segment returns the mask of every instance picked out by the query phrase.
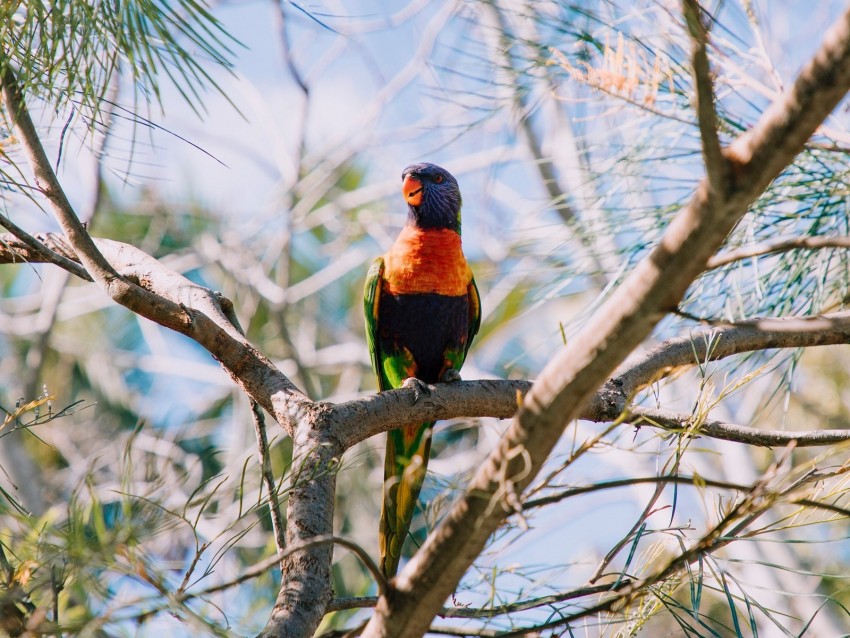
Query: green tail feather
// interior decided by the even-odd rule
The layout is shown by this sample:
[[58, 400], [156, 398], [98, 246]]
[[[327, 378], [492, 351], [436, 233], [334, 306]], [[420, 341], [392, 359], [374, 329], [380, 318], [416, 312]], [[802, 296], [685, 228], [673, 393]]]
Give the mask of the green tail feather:
[[385, 462], [384, 493], [379, 531], [380, 567], [387, 578], [391, 578], [396, 574], [403, 544], [408, 534], [415, 507], [426, 472], [431, 443], [431, 430], [434, 422], [417, 425], [388, 432]]

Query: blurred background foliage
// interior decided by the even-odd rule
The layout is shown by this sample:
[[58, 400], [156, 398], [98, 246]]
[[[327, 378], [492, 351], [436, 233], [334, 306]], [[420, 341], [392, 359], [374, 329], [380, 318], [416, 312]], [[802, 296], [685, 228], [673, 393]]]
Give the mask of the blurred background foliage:
[[[5, 3], [0, 10], [1, 66], [17, 73], [72, 202], [93, 233], [136, 245], [174, 269], [230, 298], [250, 340], [314, 399], [341, 401], [375, 390], [362, 328], [362, 283], [370, 260], [388, 248], [405, 219], [398, 191], [401, 168], [415, 160], [436, 161], [458, 176], [464, 196], [464, 244], [483, 295], [484, 324], [463, 372], [466, 378], [531, 378], [654, 243], [689, 196], [703, 171], [679, 3], [662, 0], [550, 2], [480, 0], [344, 3], [194, 2], [66, 2]], [[48, 266], [20, 264], [0, 267], [0, 405], [10, 417], [0, 431], [0, 630], [16, 636], [27, 622], [58, 620], [67, 635], [224, 635], [259, 631], [274, 601], [279, 574], [265, 562], [275, 552], [259, 476], [248, 402], [200, 347], [115, 307], [95, 287]], [[616, 617], [598, 616], [569, 626], [594, 634], [785, 635], [816, 627], [815, 635], [835, 635], [847, 622], [847, 521], [779, 502], [746, 539], [696, 564]], [[505, 525], [462, 583], [455, 604], [489, 608], [562, 592], [586, 582], [612, 547], [621, 547], [605, 564], [610, 578], [647, 571], [711, 525], [733, 498], [727, 491], [681, 485], [653, 495], [653, 486], [637, 484], [536, 509]], [[845, 347], [757, 354], [707, 366], [646, 390], [636, 401], [696, 413], [713, 398], [712, 417], [772, 429], [845, 428], [849, 390]], [[807, 59], [844, 3], [721, 1], [704, 3], [713, 20], [711, 50], [724, 143], [749, 127]], [[687, 334], [703, 319], [733, 321], [752, 317], [801, 315], [843, 309], [849, 292], [846, 248], [767, 253], [706, 271], [654, 337]], [[576, 445], [602, 427], [580, 422], [569, 430], [532, 491], [538, 497], [572, 486], [674, 472], [751, 485], [782, 453], [620, 426], [574, 464], [567, 462]], [[848, 236], [848, 117], [842, 107], [729, 237], [727, 249], [785, 237]], [[484, 418], [438, 424], [420, 515], [408, 547], [413, 551], [506, 427]], [[350, 449], [341, 465], [335, 514], [337, 530], [376, 554], [383, 437]], [[0, 142], [3, 215], [32, 232], [56, 230], [31, 190], [21, 152], [6, 124]], [[491, 618], [443, 621], [456, 635], [484, 635], [570, 616], [579, 604], [564, 600]], [[373, 580], [352, 555], [338, 551], [333, 583], [339, 597], [375, 595]], [[847, 446], [791, 452], [788, 474], [843, 464]], [[292, 446], [272, 423], [274, 471], [285, 499]], [[824, 483], [822, 497], [846, 504], [841, 477]], [[362, 610], [328, 615], [325, 629], [343, 626]]]

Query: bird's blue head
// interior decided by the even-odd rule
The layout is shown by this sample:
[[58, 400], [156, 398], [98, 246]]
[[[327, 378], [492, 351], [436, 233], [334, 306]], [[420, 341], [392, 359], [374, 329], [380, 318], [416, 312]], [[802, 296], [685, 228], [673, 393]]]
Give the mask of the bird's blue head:
[[419, 163], [406, 167], [402, 174], [403, 185], [401, 190], [408, 205], [408, 221], [415, 226], [424, 229], [450, 229], [460, 233], [462, 199], [457, 181], [447, 170], [433, 164]]

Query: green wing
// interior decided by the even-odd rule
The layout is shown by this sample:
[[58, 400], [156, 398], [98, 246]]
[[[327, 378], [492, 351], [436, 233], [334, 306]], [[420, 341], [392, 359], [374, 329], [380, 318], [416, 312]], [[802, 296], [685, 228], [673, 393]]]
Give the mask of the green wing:
[[373, 263], [368, 272], [364, 292], [364, 311], [367, 341], [372, 367], [378, 379], [379, 391], [390, 389], [385, 376], [382, 372], [381, 355], [378, 344], [378, 318], [382, 276], [384, 271], [384, 258], [378, 258]]
[[468, 294], [469, 312], [468, 335], [464, 352], [464, 360], [472, 344], [473, 339], [479, 330], [481, 322], [481, 301], [479, 292], [473, 276], [470, 282], [467, 292]]
[[461, 348], [451, 348], [445, 352], [445, 357], [450, 366], [459, 372], [464, 363], [474, 338], [479, 331], [481, 320], [481, 304], [480, 295], [474, 280], [472, 277], [467, 289], [468, 303], [468, 318], [466, 339]]

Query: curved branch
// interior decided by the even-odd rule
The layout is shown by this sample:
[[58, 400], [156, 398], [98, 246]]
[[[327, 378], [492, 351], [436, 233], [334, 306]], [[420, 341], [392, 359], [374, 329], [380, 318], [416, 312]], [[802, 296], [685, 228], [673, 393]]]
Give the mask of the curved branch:
[[615, 373], [614, 380], [619, 390], [631, 397], [644, 386], [662, 379], [683, 366], [692, 366], [709, 361], [715, 361], [740, 353], [779, 348], [795, 348], [815, 346], [844, 344], [850, 342], [850, 310], [815, 316], [778, 318], [758, 318], [738, 323], [698, 330], [685, 337], [678, 337], [667, 340], [645, 353], [629, 358]]
[[135, 247], [111, 240], [97, 239], [95, 244], [127, 280], [138, 282], [138, 287], [150, 294], [155, 305], [142, 307], [137, 313], [167, 327], [171, 327], [164, 319], [161, 307], [168, 305], [178, 308], [181, 314], [181, 323], [174, 329], [196, 341], [214, 356], [241, 388], [274, 416], [290, 435], [299, 418], [314, 409], [314, 404], [269, 360], [252, 346], [241, 333], [230, 302], [214, 292], [191, 281]]
[[728, 250], [710, 258], [706, 265], [706, 270], [716, 269], [734, 262], [758, 256], [800, 249], [815, 250], [825, 248], [850, 248], [850, 237], [845, 236], [837, 237], [805, 236], [801, 237], [779, 238]]
[[697, 428], [691, 430], [693, 418], [690, 414], [638, 407], [630, 409], [625, 421], [638, 427], [648, 425], [674, 431], [686, 430], [694, 436], [701, 436], [765, 447], [781, 447], [793, 442], [799, 447], [809, 447], [835, 444], [850, 441], [850, 429], [836, 429], [805, 431], [762, 430], [758, 428], [708, 419], [699, 424]]
[[0, 77], [0, 89], [5, 107], [11, 119], [14, 130], [28, 159], [38, 191], [46, 197], [56, 219], [78, 256], [83, 267], [102, 288], [113, 298], [126, 296], [130, 291], [125, 289], [127, 285], [99, 251], [83, 225], [74, 212], [50, 164], [28, 110], [22, 90], [10, 65], [6, 64]]

